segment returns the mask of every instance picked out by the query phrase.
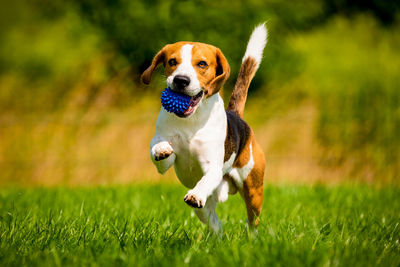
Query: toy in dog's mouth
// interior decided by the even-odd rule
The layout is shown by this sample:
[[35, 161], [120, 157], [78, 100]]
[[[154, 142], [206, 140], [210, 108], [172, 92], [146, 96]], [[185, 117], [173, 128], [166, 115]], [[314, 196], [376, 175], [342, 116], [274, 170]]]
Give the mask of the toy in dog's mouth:
[[195, 110], [201, 99], [204, 93], [201, 90], [196, 96], [191, 96], [173, 91], [169, 88], [165, 88], [165, 89], [162, 93], [161, 97], [161, 101], [162, 105], [166, 111], [173, 113], [180, 117], [184, 118], [190, 116]]

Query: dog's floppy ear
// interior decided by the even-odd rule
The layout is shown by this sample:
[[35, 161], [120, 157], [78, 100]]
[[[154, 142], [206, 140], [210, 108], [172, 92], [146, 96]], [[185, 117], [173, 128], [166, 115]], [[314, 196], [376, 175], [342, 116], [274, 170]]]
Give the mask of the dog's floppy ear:
[[205, 92], [205, 95], [208, 97], [218, 92], [222, 87], [225, 82], [228, 78], [230, 74], [230, 68], [227, 60], [223, 54], [220, 49], [216, 48], [216, 55], [217, 63], [216, 76], [209, 84], [208, 88]]
[[141, 80], [144, 84], [148, 85], [150, 82], [154, 71], [157, 67], [160, 64], [164, 62], [166, 47], [166, 46], [158, 52], [155, 56], [152, 61], [152, 64], [143, 72], [141, 76]]

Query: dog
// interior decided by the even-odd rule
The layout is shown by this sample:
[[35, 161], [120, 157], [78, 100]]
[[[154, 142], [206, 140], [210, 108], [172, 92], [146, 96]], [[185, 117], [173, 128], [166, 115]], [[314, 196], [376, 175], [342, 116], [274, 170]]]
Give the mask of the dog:
[[162, 106], [157, 120], [155, 133], [150, 146], [150, 156], [160, 174], [164, 174], [173, 165], [177, 176], [184, 186], [190, 189], [184, 197], [184, 201], [194, 209], [196, 214], [201, 221], [206, 224], [216, 233], [222, 233], [222, 225], [216, 213], [216, 203], [227, 201], [228, 195], [239, 192], [245, 202], [248, 216], [247, 221], [252, 229], [259, 224], [259, 219], [263, 198], [263, 181], [265, 165], [265, 159], [262, 149], [255, 139], [253, 131], [246, 122], [242, 119], [249, 86], [260, 64], [264, 48], [267, 42], [267, 30], [264, 23], [255, 28], [250, 37], [235, 86], [226, 111], [219, 92], [230, 75], [230, 68], [227, 60], [219, 48], [208, 44], [193, 42], [180, 42], [166, 45], [155, 56], [151, 64], [141, 75], [141, 79], [144, 84], [149, 84], [154, 70], [162, 63], [165, 69], [166, 83], [171, 90], [190, 96], [190, 104], [186, 111], [178, 115], [167, 112]]

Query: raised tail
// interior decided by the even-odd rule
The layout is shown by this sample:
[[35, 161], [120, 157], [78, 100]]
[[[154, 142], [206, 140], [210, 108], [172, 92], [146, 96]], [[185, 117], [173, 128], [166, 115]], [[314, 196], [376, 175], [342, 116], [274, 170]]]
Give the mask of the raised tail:
[[243, 58], [241, 67], [240, 72], [233, 91], [228, 105], [227, 110], [235, 113], [242, 118], [243, 114], [249, 86], [261, 62], [262, 58], [263, 50], [267, 42], [267, 30], [264, 23], [257, 26], [252, 33], [249, 41], [247, 47], [245, 54]]

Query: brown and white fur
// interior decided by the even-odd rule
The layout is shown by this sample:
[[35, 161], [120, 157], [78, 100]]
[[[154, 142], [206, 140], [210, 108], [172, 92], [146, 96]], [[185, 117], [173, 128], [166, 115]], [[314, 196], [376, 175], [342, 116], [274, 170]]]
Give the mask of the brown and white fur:
[[143, 83], [149, 84], [154, 70], [160, 63], [164, 65], [167, 84], [171, 89], [191, 96], [193, 104], [182, 117], [168, 112], [162, 107], [157, 120], [155, 135], [151, 142], [150, 155], [159, 173], [164, 174], [173, 164], [177, 176], [183, 185], [190, 189], [184, 198], [185, 202], [194, 208], [199, 219], [217, 233], [222, 233], [222, 226], [215, 211], [217, 203], [225, 201], [229, 194], [235, 194], [238, 190], [246, 204], [249, 226], [258, 226], [263, 197], [263, 181], [265, 162], [262, 150], [256, 141], [252, 130], [242, 118], [249, 85], [257, 70], [262, 58], [262, 53], [267, 41], [267, 31], [263, 23], [253, 31], [243, 58], [241, 69], [227, 109], [225, 110], [223, 100], [218, 92], [229, 76], [230, 72], [229, 64], [220, 49], [210, 45], [196, 42], [183, 42], [167, 45], [156, 54], [151, 65], [141, 76]]

